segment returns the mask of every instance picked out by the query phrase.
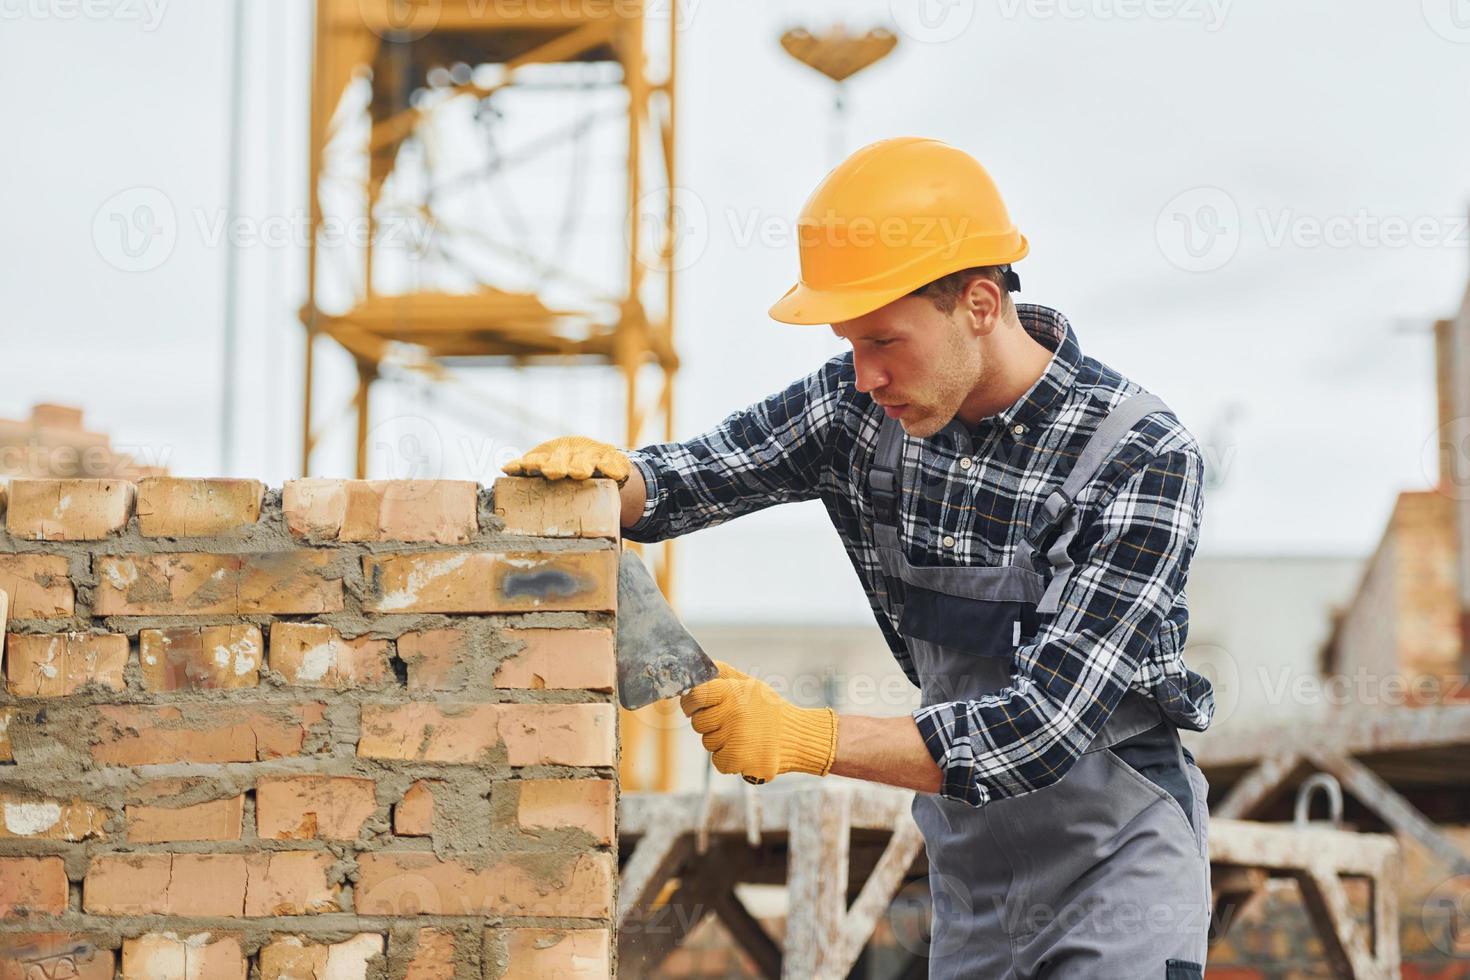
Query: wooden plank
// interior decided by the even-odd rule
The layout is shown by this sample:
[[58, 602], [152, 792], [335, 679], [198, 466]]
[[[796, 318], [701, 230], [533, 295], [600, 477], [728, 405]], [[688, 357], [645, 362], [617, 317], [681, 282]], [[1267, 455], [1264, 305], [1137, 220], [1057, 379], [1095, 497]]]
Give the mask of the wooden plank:
[[1301, 754], [1293, 750], [1286, 750], [1264, 758], [1238, 781], [1212, 811], [1214, 817], [1233, 819], [1248, 819], [1273, 802], [1284, 790], [1284, 785], [1293, 775], [1303, 760]]
[[1350, 832], [1328, 828], [1299, 828], [1289, 825], [1220, 819], [1210, 821], [1210, 859], [1213, 864], [1257, 867], [1272, 871], [1293, 872], [1320, 862], [1333, 867], [1341, 873], [1374, 875], [1397, 853], [1398, 845], [1394, 838], [1386, 835]]
[[824, 786], [800, 792], [790, 828], [787, 925], [782, 980], [811, 980], [819, 976], [835, 944], [846, 910], [850, 801], [846, 786]]
[[1210, 923], [1208, 941], [1211, 945], [1227, 934], [1232, 924], [1263, 896], [1268, 876], [1261, 868], [1234, 866], [1211, 868], [1211, 883], [1214, 896], [1213, 906], [1214, 912]]
[[1341, 754], [1310, 750], [1307, 756], [1315, 765], [1336, 777], [1344, 788], [1396, 830], [1411, 837], [1456, 874], [1470, 873], [1470, 861], [1459, 847], [1431, 821], [1369, 768], [1357, 760]]
[[1337, 976], [1350, 980], [1386, 980], [1388, 974], [1369, 952], [1340, 880], [1332, 868], [1324, 865], [1315, 865], [1296, 875], [1307, 910], [1323, 944], [1325, 957]]
[[713, 900], [712, 909], [733, 939], [752, 959], [763, 976], [771, 980], [778, 980], [782, 973], [783, 954], [781, 948], [760, 923], [748, 910], [735, 892], [733, 886]]
[[1189, 746], [1202, 770], [1217, 767], [1247, 766], [1289, 747], [1315, 746], [1353, 756], [1374, 752], [1403, 751], [1436, 747], [1470, 747], [1470, 704], [1443, 704], [1412, 707], [1389, 707], [1378, 709], [1358, 709], [1314, 720], [1308, 725], [1280, 725], [1238, 730], [1222, 728], [1190, 740]]
[[684, 828], [671, 821], [645, 835], [638, 843], [621, 871], [617, 913], [619, 926], [629, 921], [634, 911], [650, 905], [668, 879], [672, 876], [688, 849], [688, 835]]
[[840, 980], [847, 976], [870, 939], [880, 917], [889, 909], [894, 897], [902, 886], [905, 875], [924, 846], [922, 835], [912, 817], [900, 819], [884, 853], [873, 869], [843, 920], [837, 939], [823, 967], [825, 975], [833, 980]]

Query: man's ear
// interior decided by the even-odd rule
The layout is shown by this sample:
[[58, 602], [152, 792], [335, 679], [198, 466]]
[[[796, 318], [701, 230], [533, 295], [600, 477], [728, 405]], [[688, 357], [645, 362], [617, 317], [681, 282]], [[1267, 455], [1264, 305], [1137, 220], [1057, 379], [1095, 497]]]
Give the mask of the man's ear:
[[1003, 306], [1001, 288], [991, 280], [981, 277], [976, 277], [970, 280], [960, 298], [960, 305], [970, 316], [976, 336], [988, 335], [999, 325]]

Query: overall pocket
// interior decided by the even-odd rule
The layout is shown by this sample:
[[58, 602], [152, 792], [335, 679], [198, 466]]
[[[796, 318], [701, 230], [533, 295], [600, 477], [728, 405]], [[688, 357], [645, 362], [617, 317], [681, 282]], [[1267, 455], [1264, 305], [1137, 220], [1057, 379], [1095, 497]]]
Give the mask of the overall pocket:
[[942, 646], [975, 651], [979, 655], [1008, 657], [1022, 642], [1034, 636], [1037, 626], [1034, 606], [1027, 602], [968, 598], [910, 586], [906, 591], [899, 629], [902, 634]]

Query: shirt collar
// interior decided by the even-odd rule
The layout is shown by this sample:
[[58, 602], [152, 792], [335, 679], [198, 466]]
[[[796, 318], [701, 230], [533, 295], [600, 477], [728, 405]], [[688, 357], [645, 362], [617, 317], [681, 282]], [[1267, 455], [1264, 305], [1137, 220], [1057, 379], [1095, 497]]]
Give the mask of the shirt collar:
[[952, 435], [979, 438], [996, 429], [1008, 430], [1017, 425], [1031, 426], [1045, 423], [1062, 403], [1075, 382], [1081, 360], [1080, 346], [1068, 320], [1056, 310], [1042, 305], [1017, 303], [1016, 307], [1017, 317], [1027, 333], [1053, 353], [1046, 370], [1016, 402], [999, 412], [980, 421], [972, 433], [959, 418], [955, 418], [941, 431]]

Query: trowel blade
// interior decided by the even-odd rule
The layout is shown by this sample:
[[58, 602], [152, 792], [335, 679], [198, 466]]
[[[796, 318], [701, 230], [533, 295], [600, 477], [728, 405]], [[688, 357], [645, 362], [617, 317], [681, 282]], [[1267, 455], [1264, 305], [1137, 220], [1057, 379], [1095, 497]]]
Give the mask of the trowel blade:
[[638, 709], [661, 699], [676, 696], [718, 675], [717, 668], [679, 620], [637, 554], [625, 549], [620, 556], [618, 584], [616, 653], [619, 701], [627, 709]]

